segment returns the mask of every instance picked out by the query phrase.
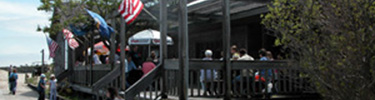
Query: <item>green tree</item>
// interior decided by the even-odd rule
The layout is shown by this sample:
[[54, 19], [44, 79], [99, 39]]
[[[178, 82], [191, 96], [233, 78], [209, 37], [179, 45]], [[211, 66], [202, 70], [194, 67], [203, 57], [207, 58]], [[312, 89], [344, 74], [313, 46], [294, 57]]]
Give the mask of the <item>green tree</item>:
[[[119, 31], [120, 27], [120, 20], [121, 16], [118, 14], [117, 10], [122, 0], [40, 0], [41, 4], [37, 9], [41, 11], [50, 12], [54, 13], [50, 19], [51, 25], [49, 26], [41, 26], [43, 27], [38, 26], [38, 31], [42, 31], [49, 34], [54, 39], [57, 33], [61, 31], [63, 28], [66, 28], [71, 24], [78, 26], [87, 25], [93, 25], [94, 21], [87, 13], [84, 9], [88, 9], [99, 14], [111, 24], [111, 20], [116, 20], [116, 25], [115, 29]], [[134, 33], [144, 29], [151, 28], [157, 29], [157, 22], [151, 18], [147, 18], [143, 17], [142, 19], [138, 18], [131, 24], [126, 26], [126, 32], [129, 33]], [[144, 9], [158, 9], [158, 0], [151, 0], [153, 1], [142, 2], [146, 5]], [[142, 12], [139, 16], [145, 16], [150, 17], [146, 13]], [[153, 14], [158, 14], [158, 12], [154, 12]], [[95, 30], [95, 28], [91, 28], [90, 30]], [[127, 36], [131, 35], [133, 34], [129, 34]], [[116, 34], [118, 35], [118, 31]]]
[[282, 45], [289, 50], [288, 54], [290, 59], [294, 59], [307, 73], [312, 78], [311, 82], [315, 83], [317, 90], [321, 94], [327, 99], [351, 100], [356, 99], [366, 100], [375, 98], [375, 79], [374, 75], [375, 47], [374, 43], [375, 31], [375, 0], [274, 0], [269, 6], [269, 13], [262, 15], [262, 23], [267, 28], [273, 31], [278, 38], [275, 43], [277, 45]]

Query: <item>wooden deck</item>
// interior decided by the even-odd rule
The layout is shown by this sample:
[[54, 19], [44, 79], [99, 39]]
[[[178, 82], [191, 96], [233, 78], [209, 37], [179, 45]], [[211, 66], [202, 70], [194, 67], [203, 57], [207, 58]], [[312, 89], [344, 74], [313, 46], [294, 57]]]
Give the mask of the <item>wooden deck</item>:
[[[271, 62], [259, 61], [237, 61], [232, 63], [232, 80], [230, 84], [232, 85], [231, 97], [235, 99], [263, 99], [270, 93], [272, 93], [268, 99], [284, 99], [288, 98], [290, 99], [297, 98], [316, 97], [315, 87], [308, 82], [310, 81], [308, 77], [301, 76], [304, 72], [300, 70], [289, 61], [275, 61]], [[127, 89], [126, 92], [122, 91], [121, 94], [126, 94], [125, 98], [132, 100], [132, 99], [149, 100], [161, 99], [162, 94], [168, 95], [168, 99], [178, 99], [179, 93], [178, 83], [182, 80], [178, 76], [179, 73], [177, 60], [167, 60], [167, 63], [163, 66], [159, 66], [144, 77], [139, 80], [132, 86]], [[228, 84], [221, 80], [222, 62], [220, 61], [212, 61], [190, 60], [189, 72], [188, 93], [189, 99], [194, 100], [214, 100], [223, 98], [225, 89], [224, 84]], [[71, 82], [76, 82], [72, 86], [75, 90], [95, 95], [99, 98], [105, 98], [105, 89], [109, 87], [115, 87], [120, 88], [119, 71], [118, 67], [111, 71], [107, 69], [107, 66], [101, 66], [106, 68], [102, 70], [107, 70], [107, 74], [95, 75], [99, 77], [93, 83], [95, 84], [88, 84], [76, 83], [86, 79], [78, 74], [88, 74], [78, 70], [87, 70], [83, 68], [77, 68], [74, 72], [76, 77], [72, 77]], [[254, 76], [256, 75], [255, 71], [262, 71], [260, 70], [277, 70], [279, 73], [273, 73], [272, 76], [259, 76], [265, 78], [265, 80], [272, 83], [272, 91], [268, 91], [269, 85], [260, 85], [266, 82], [260, 83], [254, 80]], [[208, 73], [201, 73], [201, 70], [210, 70], [219, 72], [216, 79], [205, 79], [204, 85], [213, 84], [206, 88], [214, 94], [210, 94], [202, 88], [199, 76]], [[234, 80], [235, 77], [240, 77], [239, 80]], [[102, 85], [94, 85], [99, 83]], [[96, 68], [98, 72], [99, 68]], [[266, 71], [265, 75], [268, 75]], [[211, 75], [215, 75], [212, 72]], [[77, 75], [81, 77], [77, 78]]]

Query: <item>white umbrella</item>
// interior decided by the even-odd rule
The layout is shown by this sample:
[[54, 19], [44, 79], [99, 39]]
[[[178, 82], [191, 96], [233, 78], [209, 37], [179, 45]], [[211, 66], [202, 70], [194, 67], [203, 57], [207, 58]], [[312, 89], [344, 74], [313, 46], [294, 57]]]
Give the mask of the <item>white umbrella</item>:
[[[149, 29], [145, 30], [144, 30], [137, 33], [129, 38], [128, 43], [130, 45], [159, 45], [160, 43], [160, 32], [155, 30]], [[167, 45], [173, 45], [173, 41], [171, 37], [167, 36]]]

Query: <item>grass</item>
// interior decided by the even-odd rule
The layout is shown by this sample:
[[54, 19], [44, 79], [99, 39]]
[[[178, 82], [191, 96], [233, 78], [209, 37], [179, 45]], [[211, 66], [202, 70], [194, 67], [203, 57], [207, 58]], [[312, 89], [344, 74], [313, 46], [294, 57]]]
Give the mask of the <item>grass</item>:
[[38, 77], [31, 77], [27, 79], [26, 78], [26, 83], [34, 85], [37, 85], [38, 81]]

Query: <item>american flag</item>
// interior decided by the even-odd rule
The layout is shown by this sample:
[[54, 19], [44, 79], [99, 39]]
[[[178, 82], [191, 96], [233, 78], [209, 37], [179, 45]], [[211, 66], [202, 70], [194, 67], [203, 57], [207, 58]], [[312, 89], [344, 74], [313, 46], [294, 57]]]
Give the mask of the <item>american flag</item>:
[[70, 48], [73, 49], [77, 48], [79, 45], [79, 44], [73, 37], [75, 36], [72, 34], [73, 33], [66, 29], [63, 29], [63, 33], [65, 37], [65, 38], [68, 42]]
[[50, 57], [51, 58], [55, 57], [55, 52], [58, 47], [58, 44], [50, 38], [47, 36], [46, 35], [47, 42], [49, 49], [50, 53], [49, 51]]
[[143, 8], [144, 7], [143, 3], [139, 0], [123, 0], [123, 1], [120, 5], [118, 9], [118, 10], [121, 15], [125, 20], [127, 24], [129, 24], [134, 21], [139, 14]]

